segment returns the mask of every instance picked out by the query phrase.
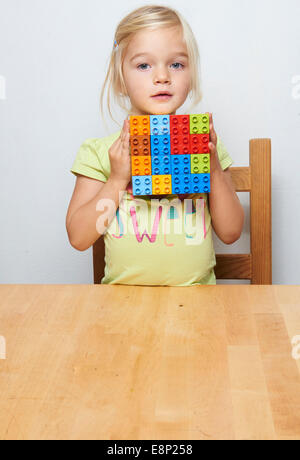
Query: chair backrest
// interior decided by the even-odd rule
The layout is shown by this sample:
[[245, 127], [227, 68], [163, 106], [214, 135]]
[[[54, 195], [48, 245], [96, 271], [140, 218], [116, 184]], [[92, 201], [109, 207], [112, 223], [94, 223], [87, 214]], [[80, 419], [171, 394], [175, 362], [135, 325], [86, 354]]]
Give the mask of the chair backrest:
[[234, 167], [230, 168], [231, 175], [236, 191], [241, 192], [250, 192], [250, 254], [216, 254], [216, 262], [215, 273], [217, 279], [233, 279], [250, 280], [252, 284], [272, 284], [272, 239], [271, 216], [271, 139], [251, 139], [249, 145], [249, 167]]
[[[272, 284], [272, 240], [271, 217], [271, 139], [251, 139], [249, 143], [249, 166], [245, 167], [231, 167], [230, 170], [233, 183], [237, 192], [250, 192], [250, 254], [216, 254], [216, 260], [215, 273], [217, 279], [229, 279], [250, 280], [252, 284]], [[104, 275], [105, 263], [105, 248], [103, 235], [93, 244], [94, 283], [99, 285]]]

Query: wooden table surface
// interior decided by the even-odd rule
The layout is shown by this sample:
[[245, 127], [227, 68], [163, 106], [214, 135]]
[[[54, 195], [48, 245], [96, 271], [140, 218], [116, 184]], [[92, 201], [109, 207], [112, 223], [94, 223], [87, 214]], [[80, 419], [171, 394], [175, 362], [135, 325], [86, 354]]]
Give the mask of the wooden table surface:
[[103, 439], [112, 440], [275, 439], [300, 439], [300, 358], [300, 348], [292, 344], [293, 337], [300, 336], [300, 286], [272, 286], [228, 285], [181, 287], [165, 287], [106, 285], [0, 285], [0, 335], [6, 339], [6, 360], [0, 360], [0, 439]]

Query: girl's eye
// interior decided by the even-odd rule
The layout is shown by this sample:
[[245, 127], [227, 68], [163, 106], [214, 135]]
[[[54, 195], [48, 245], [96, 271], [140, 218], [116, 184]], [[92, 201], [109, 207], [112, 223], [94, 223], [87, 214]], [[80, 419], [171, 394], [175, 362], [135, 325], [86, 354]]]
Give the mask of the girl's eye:
[[[172, 64], [173, 65], [178, 65], [175, 68], [177, 69], [185, 67], [183, 65], [183, 64], [177, 62]], [[148, 66], [148, 64], [144, 63], [137, 66], [139, 67], [136, 68], [143, 70], [145, 70], [145, 66]], [[180, 66], [182, 67], [177, 67]]]
[[[180, 63], [176, 62], [178, 63], [174, 63], [174, 65], [177, 64], [180, 66], [181, 66], [181, 68], [185, 67]], [[177, 69], [180, 67], [176, 67]]]
[[[142, 64], [137, 67], [140, 68], [143, 66], [147, 66], [149, 64]], [[144, 68], [140, 69], [143, 70], [144, 70]]]

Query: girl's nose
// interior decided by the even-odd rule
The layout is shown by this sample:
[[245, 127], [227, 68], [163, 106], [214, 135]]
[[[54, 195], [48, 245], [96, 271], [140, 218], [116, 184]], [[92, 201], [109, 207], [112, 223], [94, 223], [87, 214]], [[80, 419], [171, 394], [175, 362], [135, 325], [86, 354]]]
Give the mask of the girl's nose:
[[165, 70], [160, 70], [155, 73], [154, 79], [155, 83], [166, 83], [170, 82], [170, 79], [169, 72]]

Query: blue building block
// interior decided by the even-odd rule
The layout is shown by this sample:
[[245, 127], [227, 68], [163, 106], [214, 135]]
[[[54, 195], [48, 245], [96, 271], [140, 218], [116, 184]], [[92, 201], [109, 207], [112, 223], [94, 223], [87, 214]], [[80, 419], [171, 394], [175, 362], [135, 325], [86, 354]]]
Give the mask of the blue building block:
[[151, 156], [164, 155], [166, 155], [171, 156], [171, 152], [170, 135], [158, 135], [154, 136], [155, 135], [151, 136]]
[[191, 193], [191, 174], [177, 175], [172, 174], [172, 193], [175, 194], [180, 194]]
[[158, 156], [154, 156], [151, 158], [152, 164], [151, 163], [152, 169], [152, 175], [168, 175], [172, 173], [171, 168], [171, 155], [169, 156], [157, 155]]
[[152, 177], [153, 176], [150, 175], [146, 176], [133, 176], [132, 179], [132, 185], [133, 195], [152, 195]]
[[182, 175], [191, 174], [191, 156], [189, 155], [171, 155], [172, 174], [177, 175]]
[[168, 115], [150, 115], [150, 132], [151, 136], [154, 135], [170, 135], [170, 116]]
[[191, 174], [190, 178], [191, 182], [191, 193], [210, 193], [210, 174]]

